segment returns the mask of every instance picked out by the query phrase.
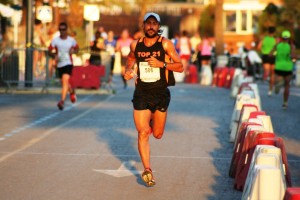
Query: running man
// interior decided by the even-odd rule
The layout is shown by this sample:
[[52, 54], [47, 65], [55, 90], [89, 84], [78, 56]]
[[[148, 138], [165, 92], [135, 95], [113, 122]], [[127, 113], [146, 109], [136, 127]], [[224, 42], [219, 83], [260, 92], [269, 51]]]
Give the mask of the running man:
[[291, 36], [290, 32], [288, 30], [284, 30], [281, 35], [282, 41], [277, 44], [271, 52], [273, 54], [276, 50], [275, 65], [275, 93], [278, 94], [282, 85], [284, 85], [283, 100], [282, 108], [285, 109], [287, 108], [288, 104], [289, 93], [290, 83], [292, 79], [293, 73], [293, 60], [296, 59], [295, 50], [295, 46], [291, 44], [290, 38]]
[[[128, 56], [124, 77], [127, 81], [135, 76], [135, 90], [133, 96], [133, 116], [138, 135], [138, 149], [144, 167], [144, 171], [142, 174], [142, 178], [148, 187], [155, 185], [150, 163], [150, 152], [149, 137], [152, 132], [155, 139], [161, 139], [163, 135], [167, 116], [167, 111], [171, 97], [168, 87], [169, 76], [165, 75], [170, 74], [169, 70], [179, 72], [183, 72], [183, 66], [172, 42], [169, 40], [160, 36], [159, 32], [160, 26], [160, 16], [155, 13], [148, 13], [144, 16], [143, 29], [145, 36], [133, 41], [130, 46], [130, 52]], [[133, 67], [137, 64], [137, 68]]]
[[61, 94], [61, 99], [58, 103], [57, 105], [59, 109], [59, 110], [63, 110], [64, 106], [64, 102], [66, 98], [68, 91], [70, 94], [70, 101], [73, 103], [77, 102], [76, 101], [76, 96], [75, 91], [71, 86], [69, 82], [70, 77], [72, 73], [73, 66], [71, 57], [73, 53], [76, 53], [79, 49], [78, 45], [76, 41], [73, 37], [68, 36], [67, 28], [68, 28], [67, 24], [64, 22], [59, 23], [59, 28], [60, 36], [54, 38], [48, 48], [50, 56], [55, 58], [57, 64], [57, 68], [59, 76], [61, 80], [62, 87]]
[[258, 49], [261, 51], [262, 55], [263, 67], [264, 71], [263, 80], [267, 80], [268, 76], [269, 78], [269, 88], [268, 95], [271, 96], [272, 94], [273, 87], [274, 83], [274, 76], [275, 78], [274, 71], [274, 67], [275, 59], [274, 55], [270, 54], [271, 51], [276, 44], [275, 32], [276, 30], [274, 26], [268, 28], [268, 34], [265, 36], [263, 38], [258, 45]]

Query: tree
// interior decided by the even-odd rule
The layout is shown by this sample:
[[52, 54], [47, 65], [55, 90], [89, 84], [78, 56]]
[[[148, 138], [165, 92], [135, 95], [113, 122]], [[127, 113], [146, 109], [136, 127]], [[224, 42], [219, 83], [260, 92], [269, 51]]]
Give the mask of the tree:
[[224, 34], [223, 17], [223, 0], [216, 0], [215, 13], [214, 12], [215, 16], [214, 31], [216, 46], [216, 55], [220, 55], [224, 54]]
[[284, 0], [284, 5], [280, 8], [279, 8], [275, 5], [272, 3], [268, 4], [264, 11], [262, 13], [259, 17], [259, 32], [260, 34], [264, 34], [269, 26], [275, 26], [277, 31], [278, 36], [284, 29], [288, 30], [292, 33], [292, 37], [295, 38], [295, 33], [298, 31], [293, 28], [300, 26], [300, 3], [299, 1], [291, 0]]
[[267, 32], [268, 28], [268, 27], [273, 26], [277, 26], [278, 22], [279, 15], [279, 11], [278, 7], [274, 4], [273, 3], [269, 3], [266, 7], [265, 9], [259, 17], [259, 33], [263, 34]]
[[204, 36], [213, 37], [214, 35], [216, 46], [216, 55], [220, 55], [224, 54], [224, 38], [223, 17], [223, 0], [215, 0], [215, 4], [211, 4], [207, 5], [201, 14], [200, 23], [200, 34], [202, 37]]
[[202, 37], [206, 35], [211, 37], [215, 34], [214, 33], [215, 14], [215, 6], [213, 4], [209, 4], [209, 5], [205, 7], [201, 14], [200, 19], [200, 34]]

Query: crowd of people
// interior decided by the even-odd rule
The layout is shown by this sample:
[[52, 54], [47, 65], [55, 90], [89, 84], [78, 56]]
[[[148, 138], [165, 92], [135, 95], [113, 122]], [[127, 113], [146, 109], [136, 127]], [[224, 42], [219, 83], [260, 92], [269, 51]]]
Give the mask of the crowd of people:
[[[241, 59], [240, 65], [234, 67], [250, 68], [248, 70], [249, 75], [256, 76], [255, 71], [260, 71], [262, 80], [269, 82], [269, 90], [268, 95], [271, 96], [275, 87], [275, 93], [278, 93], [280, 86], [285, 85], [283, 108], [287, 108], [289, 85], [293, 77], [293, 63], [292, 59], [295, 59], [295, 47], [291, 40], [291, 34], [287, 31], [283, 32], [285, 36], [276, 37], [276, 27], [269, 27], [266, 35], [264, 35], [258, 43], [252, 42], [249, 48], [241, 47], [242, 50], [236, 54], [232, 55], [228, 54], [229, 60], [231, 56], [235, 58]], [[214, 56], [214, 39], [204, 34], [200, 35], [198, 31], [192, 36], [186, 31], [184, 30], [180, 33], [176, 32], [171, 40], [170, 40], [174, 46], [176, 51], [180, 57], [183, 67], [183, 74], [182, 72], [183, 82], [189, 75], [189, 69], [190, 65], [196, 65], [198, 70], [201, 85], [209, 85], [210, 80], [206, 82], [205, 75], [210, 74], [211, 77], [216, 65], [216, 59]], [[107, 33], [102, 25], [96, 30], [94, 38], [90, 44], [90, 49], [91, 55], [88, 62], [93, 65], [102, 65], [101, 60], [100, 51], [108, 51], [111, 57], [109, 82], [111, 83], [115, 64], [115, 56], [117, 52], [120, 53], [120, 63], [121, 69], [120, 73], [123, 83], [124, 90], [127, 88], [127, 81], [124, 77], [126, 68], [127, 57], [130, 51], [130, 44], [136, 39], [143, 37], [144, 33], [139, 30], [132, 34], [125, 27], [117, 38], [114, 33], [111, 29]], [[282, 42], [288, 44], [290, 49], [285, 48], [286, 54], [286, 60], [279, 56], [280, 54], [273, 52], [278, 52], [283, 48]], [[58, 64], [54, 61], [50, 66], [52, 76], [53, 66]], [[288, 74], [278, 72], [278, 70], [288, 71]], [[41, 42], [45, 43], [42, 38], [41, 34], [37, 34], [40, 38]], [[280, 64], [283, 59], [285, 64]], [[39, 28], [35, 29], [39, 33]], [[37, 27], [39, 27], [39, 23], [37, 23]]]

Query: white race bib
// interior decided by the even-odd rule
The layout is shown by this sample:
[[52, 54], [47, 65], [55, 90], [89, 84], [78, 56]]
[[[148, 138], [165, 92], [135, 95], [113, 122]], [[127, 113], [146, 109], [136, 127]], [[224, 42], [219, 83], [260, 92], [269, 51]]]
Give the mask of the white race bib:
[[155, 82], [159, 80], [160, 80], [160, 68], [156, 68], [149, 66], [148, 62], [141, 62], [139, 63], [140, 79], [144, 82]]

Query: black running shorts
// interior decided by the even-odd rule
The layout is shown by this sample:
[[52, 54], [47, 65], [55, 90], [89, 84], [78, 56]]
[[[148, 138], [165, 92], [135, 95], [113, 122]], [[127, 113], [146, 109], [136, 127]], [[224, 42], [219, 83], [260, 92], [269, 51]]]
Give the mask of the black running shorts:
[[166, 89], [159, 89], [161, 90], [156, 89], [146, 90], [135, 90], [132, 101], [133, 102], [133, 106], [135, 110], [145, 110], [149, 109], [153, 114], [156, 110], [158, 110], [162, 112], [166, 112], [168, 108], [171, 99], [170, 92], [168, 88], [164, 88]]
[[73, 65], [66, 65], [66, 66], [58, 68], [57, 67], [59, 77], [60, 77], [61, 79], [63, 74], [67, 74], [71, 75], [72, 73]]
[[278, 70], [274, 70], [275, 74], [279, 76], [283, 76], [284, 77], [292, 75], [294, 73], [291, 71], [286, 71]]
[[275, 62], [275, 57], [273, 56], [271, 56], [267, 54], [263, 54], [262, 57], [263, 64], [274, 64]]

